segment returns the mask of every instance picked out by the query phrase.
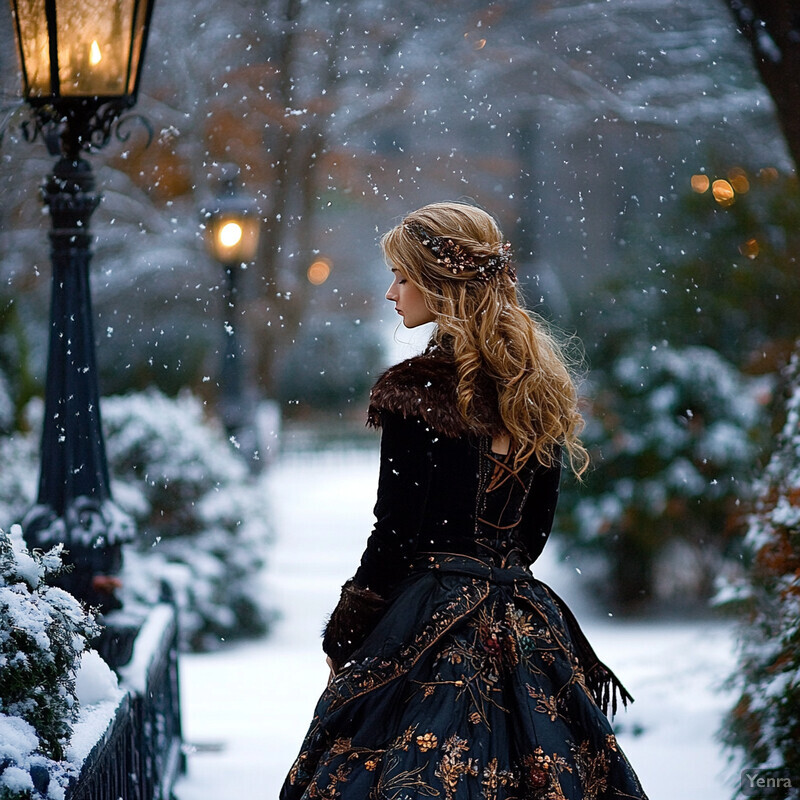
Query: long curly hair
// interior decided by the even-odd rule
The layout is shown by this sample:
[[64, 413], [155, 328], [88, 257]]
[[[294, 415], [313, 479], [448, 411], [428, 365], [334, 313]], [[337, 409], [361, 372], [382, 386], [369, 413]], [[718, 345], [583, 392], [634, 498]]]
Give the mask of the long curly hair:
[[[421, 292], [437, 323], [431, 342], [452, 350], [458, 375], [457, 400], [459, 411], [467, 422], [474, 418], [473, 404], [478, 376], [488, 376], [496, 388], [499, 413], [512, 443], [516, 468], [533, 456], [544, 466], [550, 466], [563, 446], [573, 471], [579, 478], [588, 466], [588, 454], [578, 438], [584, 424], [578, 406], [576, 386], [565, 353], [541, 317], [523, 307], [511, 269], [503, 268], [487, 280], [480, 273], [481, 265], [496, 259], [503, 251], [503, 236], [495, 219], [484, 211], [466, 203], [432, 203], [410, 214], [381, 238], [381, 245], [388, 264], [401, 269]], [[419, 236], [420, 226], [426, 233], [450, 241], [466, 255], [471, 266], [456, 272]]]

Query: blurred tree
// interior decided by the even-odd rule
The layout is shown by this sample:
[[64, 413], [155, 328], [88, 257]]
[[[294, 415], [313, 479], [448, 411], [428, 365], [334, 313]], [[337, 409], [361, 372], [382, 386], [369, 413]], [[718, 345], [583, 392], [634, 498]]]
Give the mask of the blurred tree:
[[[242, 286], [242, 329], [253, 373], [268, 387], [276, 375], [274, 354], [294, 349], [301, 326], [335, 314], [357, 319], [375, 315], [377, 250], [364, 234], [409, 208], [434, 199], [468, 196], [496, 211], [517, 248], [525, 281], [538, 297], [538, 280], [565, 321], [574, 291], [557, 290], [617, 269], [619, 225], [635, 216], [654, 219], [675, 187], [676, 165], [702, 143], [720, 152], [776, 152], [772, 119], [743, 44], [737, 48], [733, 28], [719, 25], [725, 7], [688, 0], [658, 0], [644, 8], [637, 4], [447, 1], [304, 3], [299, 0], [233, 0], [223, 6], [210, 0], [175, 0], [169, 10], [156, 8], [139, 110], [152, 121], [156, 138], [147, 150], [141, 132], [107, 150], [97, 164], [106, 199], [96, 215], [95, 288], [103, 388], [112, 391], [153, 382], [171, 392], [187, 383], [210, 389], [223, 336], [219, 269], [203, 252], [196, 223], [197, 195], [207, 193], [217, 164], [232, 160], [241, 167], [247, 192], [258, 195], [266, 227], [261, 255]], [[41, 326], [46, 310], [47, 263], [40, 209], [33, 188], [50, 167], [41, 150], [5, 137], [0, 177], [3, 194], [0, 241], [2, 275], [18, 298], [22, 330], [28, 335], [34, 375], [43, 372]], [[0, 71], [5, 92], [16, 90], [10, 24], [0, 28]], [[310, 260], [323, 250], [336, 266], [324, 286], [312, 285], [305, 277]]]
[[490, 142], [495, 164], [505, 157], [506, 168], [494, 171], [492, 188], [507, 195], [511, 224], [506, 225], [529, 275], [539, 274], [552, 306], [572, 324], [567, 306], [578, 282], [591, 285], [618, 270], [620, 230], [634, 221], [658, 223], [665, 206], [680, 189], [682, 166], [703, 150], [733, 162], [780, 156], [781, 145], [774, 146], [777, 132], [745, 45], [727, 19], [725, 9], [713, 2], [599, 3], [526, 3], [515, 0], [495, 3], [472, 16], [464, 49], [439, 67], [451, 86], [461, 86], [459, 68], [467, 72], [469, 89], [455, 115], [443, 114], [442, 126], [468, 114], [474, 142]]
[[[732, 590], [742, 607], [743, 619], [739, 641], [739, 662], [730, 682], [740, 691], [739, 701], [726, 720], [721, 735], [724, 742], [739, 752], [743, 767], [761, 770], [767, 788], [756, 787], [747, 794], [762, 800], [776, 800], [790, 795], [800, 768], [800, 692], [796, 678], [800, 664], [800, 578], [800, 475], [797, 468], [800, 461], [800, 339], [786, 373], [789, 397], [783, 430], [769, 464], [756, 486], [759, 498], [745, 539], [752, 559], [744, 578]], [[794, 0], [727, 0], [739, 29], [751, 45], [753, 60], [772, 98], [796, 168], [792, 195], [787, 205], [773, 205], [768, 211], [778, 233], [791, 238], [784, 244], [795, 270], [800, 256], [797, 221], [798, 195], [796, 171], [800, 166], [800, 11]], [[795, 336], [797, 299], [787, 302], [785, 294], [780, 298]], [[755, 257], [765, 240], [751, 237], [744, 245]], [[785, 222], [793, 216], [793, 227]]]
[[558, 529], [568, 534], [573, 547], [599, 554], [604, 566], [600, 587], [605, 595], [629, 611], [657, 600], [674, 607], [710, 597], [722, 560], [735, 551], [741, 512], [739, 506], [758, 450], [756, 433], [765, 423], [762, 382], [747, 379], [712, 349], [696, 346], [679, 348], [630, 342], [603, 374], [597, 374], [587, 409], [589, 422], [585, 439], [597, 464], [578, 491], [568, 483]]
[[115, 478], [114, 492], [121, 507], [133, 517], [141, 534], [125, 550], [122, 596], [127, 610], [153, 606], [165, 592], [174, 599], [179, 615], [181, 642], [192, 649], [218, 647], [221, 641], [264, 634], [273, 615], [258, 585], [271, 535], [270, 512], [263, 485], [249, 475], [245, 464], [231, 449], [221, 426], [208, 418], [199, 399], [186, 392], [172, 399], [151, 388], [146, 392], [105, 398], [104, 417], [110, 468]]
[[796, 112], [800, 105], [800, 9], [794, 0], [725, 0], [734, 15], [738, 29], [750, 43], [754, 62], [764, 84], [774, 100], [781, 126], [796, 166], [800, 168], [800, 115]]
[[[304, 326], [298, 335], [297, 348], [302, 350], [303, 356], [300, 360], [291, 351], [278, 355], [277, 370], [278, 400], [286, 404], [297, 403], [301, 397], [306, 408], [318, 410], [332, 410], [355, 406], [361, 412], [359, 406], [377, 377], [376, 365], [380, 363], [380, 350], [374, 326], [333, 315], [328, 321], [321, 317]], [[348, 352], [348, 358], [341, 357], [343, 352]]]
[[[770, 405], [777, 394], [772, 376], [789, 359], [800, 300], [796, 258], [800, 211], [797, 180], [769, 167], [759, 171], [736, 168], [694, 174], [693, 189], [671, 204], [657, 226], [635, 222], [621, 229], [624, 258], [619, 275], [590, 295], [579, 328], [592, 368], [587, 403], [587, 441], [594, 451], [596, 467], [579, 491], [567, 485], [560, 526], [569, 536], [569, 547], [599, 553], [616, 578], [608, 583], [611, 595], [623, 605], [669, 592], [668, 572], [684, 600], [703, 601], [709, 597], [714, 573], [724, 555], [734, 553], [744, 530], [743, 505], [751, 478], [771, 444]], [[726, 430], [732, 447], [708, 453], [710, 437], [716, 439]], [[670, 566], [679, 550], [684, 554], [683, 578]], [[712, 189], [714, 180], [726, 182], [716, 192]], [[675, 482], [675, 469], [687, 480]], [[694, 574], [693, 586], [683, 579]], [[754, 383], [750, 375], [766, 376]]]
[[793, 311], [800, 306], [800, 285], [796, 279], [800, 246], [800, 190], [796, 176], [780, 174], [773, 166], [747, 170], [736, 167], [711, 167], [707, 172], [685, 175], [687, 190], [667, 208], [657, 226], [637, 222], [621, 229], [622, 260], [618, 274], [590, 295], [581, 328], [593, 366], [602, 369], [614, 360], [624, 345], [632, 339], [655, 344], [668, 343], [673, 346], [702, 345], [713, 349], [745, 373], [774, 373], [788, 362], [798, 326]]
[[[756, 484], [758, 500], [750, 520], [746, 540], [750, 566], [745, 576], [723, 588], [718, 600], [738, 606], [742, 614], [739, 641], [739, 662], [729, 681], [739, 694], [738, 702], [727, 717], [721, 735], [726, 744], [737, 751], [744, 768], [762, 770], [761, 776], [793, 780], [800, 772], [800, 685], [797, 680], [800, 663], [800, 354], [799, 341], [798, 348], [785, 375], [789, 390], [786, 422], [768, 466]], [[785, 791], [786, 783], [773, 782], [764, 788], [755, 787], [748, 795], [763, 800], [777, 800], [795, 795]]]

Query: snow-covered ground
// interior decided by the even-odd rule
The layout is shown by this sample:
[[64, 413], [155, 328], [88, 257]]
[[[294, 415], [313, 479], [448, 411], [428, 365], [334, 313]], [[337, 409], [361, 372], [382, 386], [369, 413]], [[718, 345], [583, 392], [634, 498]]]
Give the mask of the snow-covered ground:
[[[272, 502], [277, 539], [264, 580], [264, 589], [283, 616], [268, 639], [209, 654], [183, 656], [181, 666], [184, 735], [189, 747], [188, 772], [175, 789], [178, 800], [223, 800], [231, 797], [274, 798], [298, 750], [318, 695], [326, 684], [327, 672], [318, 637], [326, 615], [335, 605], [341, 583], [352, 575], [370, 527], [377, 473], [377, 452], [345, 452], [285, 456], [273, 466], [266, 481]], [[706, 621], [632, 623], [614, 620], [581, 595], [579, 574], [556, 561], [554, 546], [537, 563], [535, 573], [571, 602], [597, 652], [617, 673], [637, 700], [631, 708], [618, 714], [615, 723], [622, 744], [652, 800], [726, 800], [731, 797], [733, 776], [714, 738], [722, 714], [731, 702], [718, 688], [733, 666], [731, 630], [724, 624]]]

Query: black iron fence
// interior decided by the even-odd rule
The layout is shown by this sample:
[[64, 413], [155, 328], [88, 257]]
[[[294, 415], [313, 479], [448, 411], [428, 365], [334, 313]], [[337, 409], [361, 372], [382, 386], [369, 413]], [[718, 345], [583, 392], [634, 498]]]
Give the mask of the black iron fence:
[[124, 686], [128, 690], [117, 707], [115, 718], [87, 756], [78, 779], [68, 792], [65, 800], [171, 800], [173, 784], [185, 766], [182, 750], [177, 652], [177, 623], [173, 610], [167, 606], [158, 606], [143, 625], [135, 644], [131, 663], [121, 670]]

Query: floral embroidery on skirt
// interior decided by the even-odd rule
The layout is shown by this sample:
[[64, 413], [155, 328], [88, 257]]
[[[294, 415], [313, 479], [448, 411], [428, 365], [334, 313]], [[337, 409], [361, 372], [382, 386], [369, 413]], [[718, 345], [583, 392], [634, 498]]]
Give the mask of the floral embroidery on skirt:
[[469, 558], [449, 557], [437, 560], [407, 580], [374, 630], [320, 698], [309, 731], [281, 792], [282, 800], [317, 798], [352, 800], [410, 800], [417, 797], [451, 800], [599, 800], [647, 798], [586, 683], [583, 668], [560, 607], [546, 586], [521, 569], [473, 569]]

